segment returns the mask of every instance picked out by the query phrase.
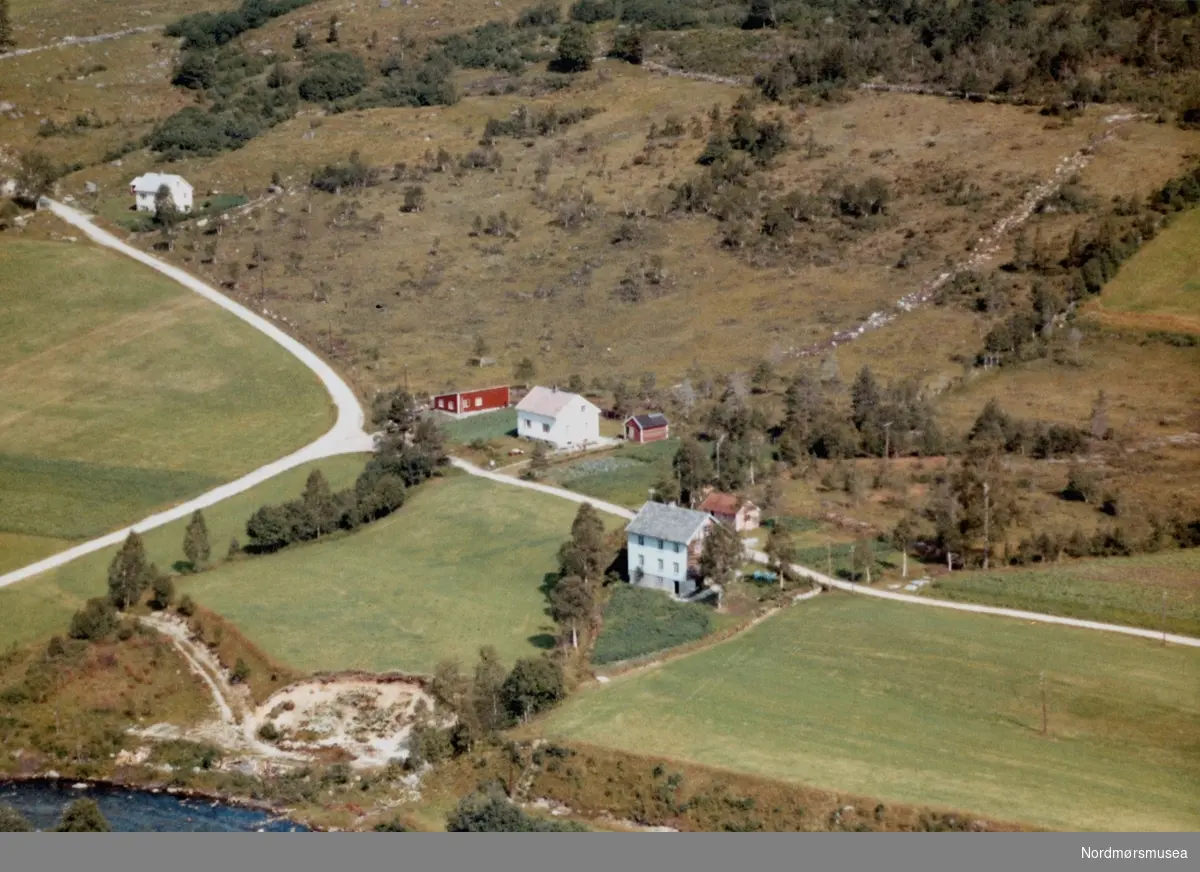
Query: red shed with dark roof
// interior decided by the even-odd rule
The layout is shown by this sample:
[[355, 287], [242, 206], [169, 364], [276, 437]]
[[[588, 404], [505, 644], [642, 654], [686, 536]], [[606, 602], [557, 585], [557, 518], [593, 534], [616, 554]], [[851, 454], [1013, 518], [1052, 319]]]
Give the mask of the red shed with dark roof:
[[660, 413], [651, 413], [628, 417], [624, 423], [625, 438], [628, 442], [645, 443], [664, 440], [669, 438], [669, 423], [666, 417]]

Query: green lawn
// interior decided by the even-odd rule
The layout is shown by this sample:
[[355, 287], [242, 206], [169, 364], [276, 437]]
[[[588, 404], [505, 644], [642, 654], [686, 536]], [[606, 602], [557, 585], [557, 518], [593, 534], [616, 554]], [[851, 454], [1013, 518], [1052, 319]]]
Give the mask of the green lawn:
[[[103, 594], [106, 589], [106, 572], [116, 547], [85, 556], [60, 568], [4, 588], [0, 588], [0, 653], [13, 644], [23, 644], [65, 631], [72, 613], [89, 597]], [[276, 503], [298, 496], [302, 491], [306, 477], [315, 468], [321, 469], [334, 489], [351, 486], [367, 460], [365, 454], [324, 459], [293, 469], [204, 511], [214, 558], [223, 558], [233, 537], [245, 543], [245, 523], [254, 510], [264, 503]], [[183, 559], [182, 542], [187, 518], [145, 533], [144, 539], [151, 559], [165, 570]]]
[[[195, 495], [288, 453], [317, 437], [332, 423], [333, 408], [315, 376], [275, 343], [216, 306], [138, 263], [84, 243], [7, 241], [0, 246], [0, 440], [0, 533], [34, 537], [43, 553], [60, 550], [66, 543], [90, 538]], [[0, 549], [0, 572], [23, 564], [29, 548]]]
[[678, 440], [666, 440], [644, 445], [627, 444], [617, 450], [552, 467], [547, 473], [546, 482], [573, 490], [599, 499], [634, 508], [640, 507], [649, 497], [649, 491], [664, 475], [671, 476], [672, 460], [678, 448]]
[[[733, 640], [577, 695], [542, 722], [545, 734], [898, 801], [952, 807], [1049, 828], [1107, 830], [1197, 830], [1200, 824], [1200, 652], [1107, 634], [903, 605], [844, 595], [831, 595], [788, 609]], [[1045, 670], [1050, 736], [1040, 736], [1039, 675]]]
[[1200, 548], [1133, 557], [1072, 561], [1036, 569], [959, 573], [940, 577], [925, 590], [930, 596], [1148, 628], [1187, 635], [1200, 636]]
[[349, 536], [227, 566], [195, 578], [182, 586], [199, 601], [235, 622], [246, 635], [270, 655], [303, 670], [431, 671], [438, 660], [453, 656], [472, 663], [481, 644], [493, 644], [505, 661], [535, 654], [552, 643], [553, 623], [547, 615], [542, 587], [546, 574], [556, 570], [556, 550], [568, 536], [577, 505], [557, 498], [462, 475], [452, 475], [420, 487], [400, 511]]
[[440, 421], [449, 442], [467, 445], [478, 439], [489, 441], [515, 434], [517, 426], [517, 414], [515, 408], [507, 408], [456, 419], [448, 415], [439, 415]]

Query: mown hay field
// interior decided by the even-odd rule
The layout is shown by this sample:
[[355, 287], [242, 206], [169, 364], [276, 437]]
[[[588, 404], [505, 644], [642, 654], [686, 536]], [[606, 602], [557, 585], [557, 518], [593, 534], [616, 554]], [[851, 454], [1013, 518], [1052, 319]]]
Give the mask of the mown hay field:
[[316, 438], [332, 423], [332, 406], [315, 376], [274, 342], [209, 302], [152, 271], [114, 253], [80, 243], [19, 241], [0, 245], [0, 297], [6, 316], [0, 327], [0, 474], [5, 486], [0, 502], [0, 532], [19, 537], [11, 558], [0, 552], [0, 568], [13, 568], [34, 552], [57, 550], [60, 544], [96, 536], [208, 489], [280, 457]]
[[506, 662], [551, 648], [556, 627], [546, 613], [548, 605], [543, 589], [548, 574], [557, 572], [556, 550], [568, 537], [577, 506], [566, 500], [455, 473], [415, 490], [403, 508], [355, 533], [224, 566], [187, 580], [180, 586], [202, 604], [235, 623], [246, 636], [272, 657], [306, 671], [356, 669], [377, 672], [393, 670], [430, 673], [439, 660], [453, 657], [473, 662], [481, 645], [493, 644]]
[[[1200, 716], [1200, 660], [1194, 651], [1090, 631], [1066, 629], [832, 594], [788, 609], [728, 642], [582, 692], [542, 722], [543, 734], [893, 800], [958, 808], [1055, 829], [1194, 831], [1200, 823], [1194, 799], [1200, 768], [1194, 730]], [[1049, 734], [1042, 736], [1039, 677], [1044, 673]]]

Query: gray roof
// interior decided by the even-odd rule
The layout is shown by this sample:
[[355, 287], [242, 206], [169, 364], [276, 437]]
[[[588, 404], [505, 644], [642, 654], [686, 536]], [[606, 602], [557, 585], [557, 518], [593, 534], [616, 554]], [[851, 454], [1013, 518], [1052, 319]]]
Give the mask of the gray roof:
[[627, 533], [648, 536], [672, 542], [689, 543], [710, 519], [707, 514], [690, 509], [653, 502], [646, 502], [626, 528]]
[[556, 388], [548, 388], [536, 385], [516, 406], [517, 410], [552, 418], [556, 418], [569, 405], [575, 402], [592, 406], [590, 402], [580, 395], [566, 391], [561, 391]]
[[664, 414], [658, 413], [649, 413], [631, 416], [629, 420], [634, 420], [641, 429], [650, 429], [668, 426], [668, 421]]

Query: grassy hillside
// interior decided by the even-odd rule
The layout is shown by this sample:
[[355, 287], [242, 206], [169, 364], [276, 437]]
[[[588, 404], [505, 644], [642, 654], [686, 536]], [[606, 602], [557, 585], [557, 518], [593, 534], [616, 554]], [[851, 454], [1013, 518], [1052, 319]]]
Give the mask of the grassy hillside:
[[[0, 589], [0, 647], [16, 644], [20, 645], [65, 631], [72, 614], [87, 598], [105, 594], [107, 567], [117, 549], [111, 548], [90, 554], [60, 568]], [[254, 510], [264, 503], [277, 503], [299, 496], [309, 473], [314, 469], [321, 469], [334, 490], [352, 485], [365, 463], [365, 456], [344, 456], [317, 461], [284, 473], [246, 492], [229, 498], [204, 512], [209, 530], [213, 559], [225, 558], [232, 537], [245, 542], [245, 523]], [[149, 559], [165, 570], [184, 559], [182, 543], [187, 522], [186, 518], [145, 533], [144, 537]]]
[[200, 602], [234, 622], [268, 654], [305, 670], [431, 671], [438, 660], [452, 656], [471, 662], [482, 644], [493, 644], [506, 661], [534, 654], [552, 644], [553, 622], [545, 615], [546, 603], [541, 587], [547, 574], [556, 570], [556, 550], [568, 536], [576, 505], [563, 500], [462, 475], [430, 482], [413, 493], [403, 509], [353, 535], [229, 565], [187, 581], [182, 587]]
[[18, 566], [30, 553], [56, 551], [60, 543], [97, 535], [228, 480], [279, 457], [315, 438], [331, 423], [331, 406], [318, 381], [305, 367], [264, 336], [207, 301], [146, 268], [116, 254], [82, 244], [14, 241], [0, 245], [0, 301], [6, 314], [0, 329], [0, 477], [6, 482], [0, 502], [0, 531], [18, 540], [0, 552], [0, 569]]
[[940, 577], [925, 591], [931, 596], [1135, 626], [1200, 637], [1200, 550], [1192, 549], [1145, 556], [1077, 561], [1031, 570], [957, 573]]
[[[729, 642], [581, 694], [543, 722], [546, 734], [900, 801], [956, 807], [1052, 828], [1110, 830], [1195, 830], [1199, 822], [1194, 801], [1200, 766], [1194, 730], [1200, 714], [1200, 661], [1195, 652], [1107, 635], [832, 595], [788, 610]], [[1044, 671], [1050, 735], [1041, 737], [1039, 675]]]
[[1155, 239], [1144, 247], [1105, 289], [1101, 297], [1091, 307], [1103, 323], [1118, 327], [1200, 334], [1200, 211], [1192, 211], [1181, 216]]

